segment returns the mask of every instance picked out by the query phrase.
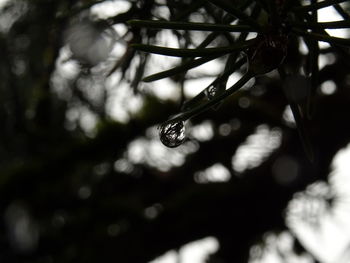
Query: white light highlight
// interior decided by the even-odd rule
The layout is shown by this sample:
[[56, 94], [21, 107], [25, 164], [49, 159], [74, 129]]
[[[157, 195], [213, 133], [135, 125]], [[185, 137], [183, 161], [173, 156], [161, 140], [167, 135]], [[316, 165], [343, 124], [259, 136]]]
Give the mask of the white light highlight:
[[228, 182], [231, 178], [231, 174], [229, 170], [223, 165], [219, 163], [217, 163], [203, 171], [195, 173], [194, 178], [197, 183], [202, 183], [200, 184], [208, 183]]
[[203, 263], [209, 255], [215, 253], [219, 248], [219, 244], [216, 238], [212, 237], [208, 237], [189, 243], [185, 245], [180, 248], [179, 253], [177, 253], [173, 250], [167, 252], [163, 255], [156, 259], [148, 263], [175, 263], [179, 262], [184, 263]]
[[266, 125], [261, 125], [257, 127], [257, 128], [255, 133], [249, 136], [245, 142], [239, 146], [232, 160], [232, 164], [233, 168], [236, 172], [241, 173], [247, 169], [251, 169], [258, 166], [275, 150], [280, 146], [281, 142], [281, 130], [274, 128], [270, 128]]

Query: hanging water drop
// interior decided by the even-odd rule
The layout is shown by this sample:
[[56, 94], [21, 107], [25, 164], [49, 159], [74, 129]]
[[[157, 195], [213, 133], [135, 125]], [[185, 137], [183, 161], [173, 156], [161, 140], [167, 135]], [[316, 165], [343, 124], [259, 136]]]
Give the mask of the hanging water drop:
[[159, 133], [161, 142], [166, 146], [172, 148], [177, 147], [183, 143], [185, 139], [185, 130], [184, 121], [174, 121], [172, 122], [166, 122], [162, 124], [159, 128]]
[[[225, 90], [225, 86], [223, 86], [220, 84], [215, 84], [208, 87], [204, 90], [204, 94], [206, 97], [206, 99], [210, 101], [211, 100], [223, 93]], [[221, 101], [212, 106], [212, 109], [217, 110], [220, 105], [221, 105], [222, 101]]]
[[217, 92], [217, 86], [209, 86], [209, 87], [204, 90], [206, 91], [204, 91], [207, 98], [209, 100], [213, 99], [216, 96]]

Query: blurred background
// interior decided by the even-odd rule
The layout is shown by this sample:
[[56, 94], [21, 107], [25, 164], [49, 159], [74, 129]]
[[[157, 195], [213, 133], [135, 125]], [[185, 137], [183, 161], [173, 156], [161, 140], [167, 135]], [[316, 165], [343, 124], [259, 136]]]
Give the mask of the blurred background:
[[[160, 143], [157, 126], [179, 111], [182, 103], [196, 95], [223, 71], [227, 57], [221, 57], [183, 74], [149, 83], [141, 82], [142, 77], [173, 67], [182, 62], [180, 58], [159, 56], [135, 51], [128, 44], [139, 42], [170, 47], [197, 47], [209, 32], [131, 28], [125, 23], [131, 19], [159, 19], [217, 23], [224, 12], [204, 1], [176, 0], [1, 0], [0, 8], [0, 262], [136, 262], [168, 263], [285, 262], [350, 262], [350, 133], [349, 116], [350, 94], [349, 49], [338, 49], [320, 42], [319, 73], [317, 87], [313, 101], [313, 118], [305, 123], [315, 157], [311, 164], [304, 152], [288, 103], [282, 91], [282, 82], [275, 71], [253, 79], [235, 95], [230, 97], [216, 110], [208, 111], [186, 122], [186, 141], [177, 148], [167, 148]], [[291, 39], [286, 63], [301, 69], [307, 62], [308, 49], [302, 40], [295, 37]], [[319, 10], [319, 21], [338, 20], [343, 18], [332, 7]], [[229, 45], [230, 36], [217, 36], [212, 46]], [[330, 34], [348, 38], [349, 30], [329, 30]], [[230, 76], [227, 87], [236, 82], [243, 72], [238, 71]], [[254, 8], [253, 4], [247, 7], [247, 13]], [[348, 2], [341, 5], [347, 11]]]

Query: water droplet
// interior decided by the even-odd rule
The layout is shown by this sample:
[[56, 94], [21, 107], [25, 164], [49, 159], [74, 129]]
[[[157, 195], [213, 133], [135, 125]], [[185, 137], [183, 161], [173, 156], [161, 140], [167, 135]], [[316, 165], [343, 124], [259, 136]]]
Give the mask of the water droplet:
[[210, 100], [214, 98], [216, 96], [217, 92], [217, 86], [211, 86], [206, 89], [205, 90], [205, 94], [208, 100]]
[[[216, 97], [221, 94], [225, 91], [225, 87], [223, 90], [221, 84], [215, 84], [213, 85], [208, 87], [204, 90], [204, 94], [205, 94], [207, 100], [212, 100]], [[212, 109], [217, 110], [220, 105], [221, 105], [222, 101], [221, 101], [217, 103], [212, 107]]]
[[159, 133], [161, 142], [166, 146], [172, 148], [176, 147], [180, 145], [184, 142], [185, 138], [185, 130], [184, 121], [174, 121], [172, 122], [167, 122], [162, 124], [159, 128], [160, 129]]

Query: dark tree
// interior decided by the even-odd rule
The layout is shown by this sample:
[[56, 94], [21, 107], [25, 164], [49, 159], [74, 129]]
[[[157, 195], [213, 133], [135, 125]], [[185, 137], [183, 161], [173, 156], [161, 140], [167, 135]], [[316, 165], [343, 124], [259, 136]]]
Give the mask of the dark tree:
[[[299, 197], [295, 195], [316, 183], [324, 182], [328, 194], [312, 196], [307, 190], [303, 195], [303, 203], [312, 197], [326, 204], [328, 214], [342, 199], [328, 183], [333, 156], [350, 142], [350, 126], [347, 122], [350, 102], [349, 59], [350, 39], [331, 36], [327, 29], [349, 29], [348, 1], [324, 0], [297, 1], [281, 0], [270, 1], [230, 0], [31, 0], [14, 0], [4, 3], [0, 11], [0, 209], [0, 262], [148, 262], [170, 250], [208, 236], [215, 237], [219, 243], [219, 250], [208, 257], [207, 262], [246, 262], [263, 256], [267, 234], [290, 233], [293, 237], [293, 253], [309, 255], [315, 263], [319, 260], [291, 229], [291, 203]], [[330, 6], [343, 18], [339, 21], [318, 23], [317, 10]], [[307, 212], [300, 213], [317, 228], [318, 214]], [[281, 262], [287, 262], [288, 254], [278, 251]], [[208, 62], [213, 63], [208, 71], [199, 66]], [[196, 97], [190, 89], [198, 90]], [[320, 42], [328, 44], [320, 48]], [[170, 95], [158, 95], [171, 91]]]

